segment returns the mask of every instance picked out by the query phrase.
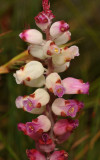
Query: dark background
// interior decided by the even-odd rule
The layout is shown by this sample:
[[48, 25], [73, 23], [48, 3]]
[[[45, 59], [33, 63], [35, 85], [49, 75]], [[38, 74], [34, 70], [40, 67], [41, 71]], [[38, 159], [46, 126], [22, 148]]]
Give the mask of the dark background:
[[[83, 79], [85, 82], [88, 81], [90, 82], [90, 95], [82, 95], [66, 96], [66, 98], [76, 98], [85, 102], [85, 107], [83, 112], [79, 115], [80, 123], [78, 128], [71, 136], [69, 140], [65, 143], [59, 146], [62, 149], [64, 149], [69, 152], [69, 160], [100, 160], [100, 37], [100, 0], [51, 0], [51, 8], [56, 17], [54, 21], [63, 20], [70, 24], [70, 30], [72, 34], [72, 38], [71, 41], [77, 40], [83, 38], [77, 45], [79, 46], [80, 50], [80, 57], [76, 58], [77, 59], [71, 61], [71, 66], [66, 72], [62, 74], [62, 77], [67, 77], [71, 76], [77, 78]], [[34, 142], [28, 137], [17, 131], [17, 123], [22, 122], [31, 121], [35, 116], [17, 109], [15, 106], [15, 100], [18, 95], [25, 95], [33, 92], [33, 89], [21, 85], [17, 85], [14, 78], [12, 73], [8, 73], [10, 74], [0, 75], [0, 160], [27, 160], [25, 152], [26, 148], [34, 148]], [[30, 25], [31, 28], [37, 28], [34, 21], [34, 17], [42, 10], [41, 4], [41, 0], [0, 0], [0, 61], [0, 65], [5, 63], [15, 56], [23, 51], [27, 48], [27, 44], [22, 41], [18, 36], [21, 31], [26, 28]], [[7, 32], [9, 32], [4, 35], [1, 34]]]

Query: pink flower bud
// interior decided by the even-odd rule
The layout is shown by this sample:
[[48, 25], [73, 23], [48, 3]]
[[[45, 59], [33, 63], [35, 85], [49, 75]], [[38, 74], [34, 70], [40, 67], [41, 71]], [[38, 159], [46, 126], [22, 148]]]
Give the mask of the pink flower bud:
[[64, 117], [69, 116], [73, 118], [76, 116], [77, 112], [79, 112], [82, 107], [83, 109], [84, 104], [83, 106], [83, 103], [76, 100], [66, 100], [62, 98], [58, 98], [53, 102], [52, 107], [52, 111], [53, 111], [55, 115], [64, 116]]
[[61, 20], [63, 21], [58, 21], [52, 24], [51, 28], [50, 29], [50, 35], [51, 35], [53, 39], [57, 38], [69, 29], [69, 26], [65, 21]]
[[29, 160], [46, 160], [45, 156], [40, 152], [38, 150], [34, 149], [30, 149], [28, 150], [27, 148], [26, 153]]
[[37, 119], [32, 120], [32, 122], [27, 122], [26, 124], [20, 123], [19, 122], [18, 127], [19, 131], [23, 131], [24, 133], [25, 134], [32, 138], [32, 139], [36, 140], [40, 137], [43, 132], [45, 132], [49, 131], [50, 127], [51, 127], [51, 123], [49, 119], [45, 116], [44, 115], [40, 115]]
[[62, 79], [62, 83], [66, 91], [64, 92], [67, 94], [88, 94], [89, 92], [89, 83], [88, 82], [86, 83], [83, 82], [83, 80], [73, 78], [69, 77], [67, 79], [66, 77], [63, 81]]
[[19, 34], [19, 37], [26, 42], [33, 44], [37, 44], [37, 45], [42, 43], [43, 41], [42, 35], [41, 32], [37, 31], [39, 30], [33, 29], [27, 29], [29, 30], [24, 30], [23, 32]]
[[68, 153], [63, 150], [59, 151], [57, 151], [53, 152], [53, 153], [50, 158], [50, 160], [68, 160]]
[[48, 17], [44, 11], [43, 11], [39, 13], [35, 18], [36, 25], [42, 30], [45, 31], [51, 23], [51, 21], [49, 17]]
[[39, 149], [40, 151], [44, 152], [49, 153], [54, 150], [55, 146], [54, 142], [52, 140], [48, 134], [47, 133], [43, 133], [42, 135], [38, 140], [36, 144], [36, 145]]

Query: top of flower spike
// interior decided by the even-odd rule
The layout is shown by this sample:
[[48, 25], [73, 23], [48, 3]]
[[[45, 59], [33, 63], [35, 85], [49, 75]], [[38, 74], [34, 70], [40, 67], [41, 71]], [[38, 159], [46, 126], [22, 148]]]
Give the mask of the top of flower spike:
[[50, 9], [50, 4], [49, 0], [42, 0], [42, 2], [43, 10], [46, 11]]

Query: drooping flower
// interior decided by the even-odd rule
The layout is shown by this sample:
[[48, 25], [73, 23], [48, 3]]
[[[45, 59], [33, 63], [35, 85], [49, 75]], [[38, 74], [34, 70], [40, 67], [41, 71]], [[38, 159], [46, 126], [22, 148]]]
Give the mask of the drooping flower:
[[32, 138], [32, 139], [36, 140], [41, 136], [43, 132], [48, 132], [50, 130], [51, 124], [50, 120], [44, 115], [41, 115], [37, 117], [37, 118], [32, 120], [32, 122], [27, 122], [26, 124], [22, 123], [19, 123], [18, 126], [19, 131], [23, 131], [24, 133], [25, 134]]
[[45, 89], [37, 89], [34, 93], [29, 95], [30, 96], [19, 96], [16, 100], [16, 107], [18, 108], [22, 108], [26, 111], [34, 114], [39, 114], [43, 113], [45, 109], [45, 105], [49, 102], [50, 98], [49, 94], [48, 93]]
[[55, 145], [49, 134], [45, 133], [44, 132], [38, 140], [37, 139], [36, 145], [41, 152], [44, 152], [49, 153], [54, 150], [55, 146]]
[[73, 118], [76, 116], [77, 112], [81, 111], [79, 110], [81, 109], [85, 106], [84, 105], [83, 103], [76, 100], [66, 100], [62, 98], [58, 98], [53, 102], [52, 106], [52, 110], [55, 115], [62, 116], [66, 116], [64, 117], [69, 116]]
[[45, 83], [45, 76], [44, 78], [43, 74], [45, 70], [45, 69], [42, 64], [43, 63], [41, 63], [37, 61], [32, 61], [28, 63], [23, 67], [21, 67], [21, 69], [16, 71], [16, 73], [14, 73], [14, 76], [16, 80], [17, 84], [21, 84], [23, 83], [28, 86], [33, 87], [40, 87], [44, 85]]
[[26, 152], [27, 156], [29, 160], [46, 160], [45, 156], [40, 152], [38, 150], [34, 149], [27, 149]]

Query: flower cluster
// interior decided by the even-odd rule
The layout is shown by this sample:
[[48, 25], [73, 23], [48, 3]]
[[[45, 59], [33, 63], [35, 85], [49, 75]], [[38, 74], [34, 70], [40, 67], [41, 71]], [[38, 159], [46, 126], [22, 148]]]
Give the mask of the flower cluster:
[[[43, 0], [43, 11], [38, 14], [35, 18], [36, 25], [46, 34], [46, 40], [44, 40], [42, 35], [39, 31], [35, 29], [31, 29], [25, 30], [19, 35], [21, 39], [28, 43], [28, 53], [32, 55], [36, 59], [29, 62], [14, 73], [14, 75], [17, 84], [23, 84], [30, 87], [40, 87], [34, 91], [36, 92], [29, 94], [31, 95], [19, 96], [16, 100], [16, 104], [17, 108], [21, 108], [26, 111], [32, 114], [41, 114], [36, 119], [32, 119], [32, 122], [20, 123], [18, 125], [18, 130], [23, 132], [26, 135], [33, 139], [36, 143], [36, 149], [25, 150], [29, 160], [68, 160], [68, 153], [63, 150], [57, 150], [56, 147], [57, 144], [60, 144], [67, 140], [74, 130], [78, 127], [79, 123], [78, 119], [74, 119], [81, 109], [83, 109], [84, 105], [83, 103], [73, 99], [67, 99], [61, 98], [66, 94], [88, 94], [89, 88], [89, 83], [84, 83], [82, 80], [70, 77], [62, 79], [58, 73], [66, 71], [70, 65], [71, 60], [78, 56], [79, 56], [79, 50], [77, 46], [65, 47], [67, 42], [71, 39], [71, 34], [69, 30], [69, 26], [66, 22], [62, 21], [55, 22], [51, 24], [54, 17], [53, 13], [50, 9], [50, 4], [47, 0]], [[59, 119], [59, 116], [63, 117], [63, 119]]]

